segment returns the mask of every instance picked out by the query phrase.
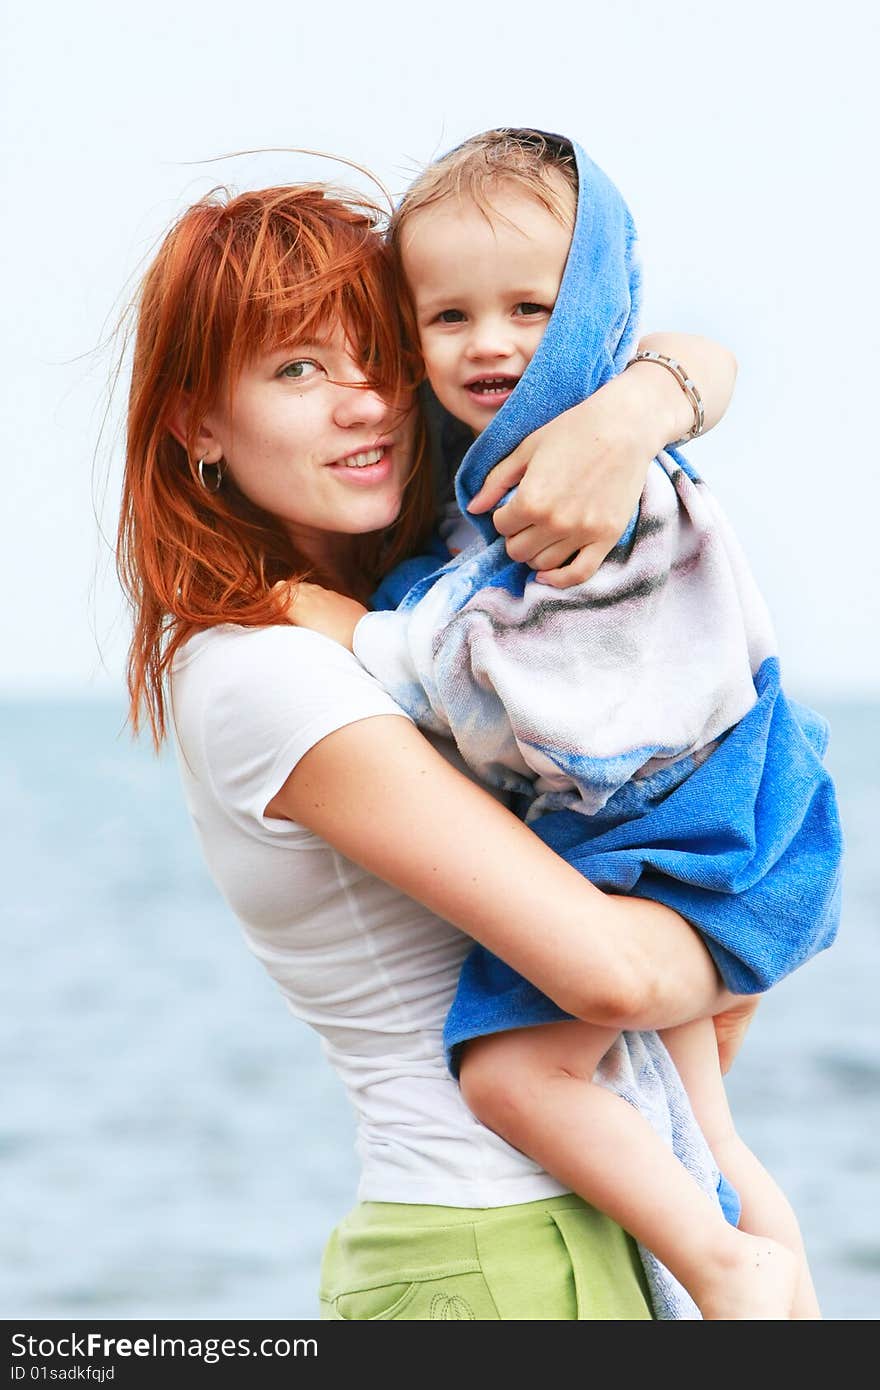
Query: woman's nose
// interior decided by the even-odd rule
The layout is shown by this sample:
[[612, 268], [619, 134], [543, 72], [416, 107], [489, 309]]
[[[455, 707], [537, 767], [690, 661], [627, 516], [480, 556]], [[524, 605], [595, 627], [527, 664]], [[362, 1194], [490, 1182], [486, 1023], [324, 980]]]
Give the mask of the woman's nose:
[[365, 385], [341, 385], [337, 388], [337, 396], [334, 408], [334, 419], [338, 425], [348, 428], [359, 425], [377, 426], [387, 418], [389, 411], [389, 405], [376, 390]]

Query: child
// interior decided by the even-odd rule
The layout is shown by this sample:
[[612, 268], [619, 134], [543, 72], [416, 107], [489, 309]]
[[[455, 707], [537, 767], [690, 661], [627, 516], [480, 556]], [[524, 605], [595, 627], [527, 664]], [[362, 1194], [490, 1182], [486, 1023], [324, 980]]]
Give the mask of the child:
[[[487, 516], [449, 540], [464, 553], [405, 593], [397, 611], [367, 615], [354, 630], [354, 653], [424, 727], [453, 735], [465, 759], [484, 779], [521, 795], [532, 827], [599, 886], [655, 898], [677, 909], [700, 930], [729, 989], [757, 993], [834, 938], [840, 841], [833, 792], [815, 751], [825, 738], [814, 715], [793, 709], [781, 693], [770, 622], [724, 519], [694, 474], [668, 450], [651, 470], [637, 518], [591, 582], [562, 592], [539, 584], [525, 566], [510, 561]], [[443, 406], [476, 436], [457, 474], [457, 495], [464, 510], [491, 468], [529, 432], [594, 390], [627, 363], [639, 286], [631, 219], [617, 192], [576, 146], [535, 132], [489, 132], [434, 164], [406, 195], [392, 227], [431, 387]], [[662, 1034], [716, 1160], [741, 1197], [741, 1229], [736, 1230], [692, 1180], [641, 1114], [592, 1079], [616, 1033], [574, 1020], [479, 946], [467, 960], [445, 1034], [451, 1065], [476, 1116], [626, 1228], [688, 1289], [705, 1319], [814, 1318], [820, 1315], [795, 1217], [780, 1191], [735, 1133], [727, 1107], [711, 1019], [686, 1024]], [[698, 433], [699, 395], [687, 385]]]

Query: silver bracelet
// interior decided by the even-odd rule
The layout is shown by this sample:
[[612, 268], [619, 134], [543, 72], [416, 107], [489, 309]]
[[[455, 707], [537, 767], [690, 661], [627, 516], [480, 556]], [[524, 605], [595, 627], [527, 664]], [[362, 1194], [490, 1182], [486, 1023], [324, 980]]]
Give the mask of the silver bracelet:
[[655, 362], [670, 371], [687, 397], [694, 413], [694, 423], [691, 431], [680, 439], [670, 443], [671, 448], [688, 442], [700, 436], [704, 428], [704, 409], [701, 395], [696, 385], [681, 363], [656, 351], [645, 350], [639, 352], [627, 363], [627, 367], [638, 362]]

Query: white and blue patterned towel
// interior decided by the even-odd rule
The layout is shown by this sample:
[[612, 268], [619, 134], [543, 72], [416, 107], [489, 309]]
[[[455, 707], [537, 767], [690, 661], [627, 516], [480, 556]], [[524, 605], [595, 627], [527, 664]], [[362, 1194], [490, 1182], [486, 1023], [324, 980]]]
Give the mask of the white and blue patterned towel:
[[[482, 538], [445, 565], [409, 563], [385, 582], [355, 633], [356, 656], [423, 727], [453, 737], [467, 763], [486, 782], [520, 793], [523, 813], [536, 833], [601, 888], [657, 899], [676, 909], [700, 930], [727, 986], [737, 993], [761, 992], [833, 940], [838, 924], [841, 836], [833, 785], [821, 762], [827, 736], [824, 721], [783, 694], [773, 627], [734, 534], [710, 492], [677, 451], [669, 448], [652, 464], [636, 517], [592, 580], [564, 591], [539, 584], [527, 566], [510, 561], [489, 515], [472, 518]], [[572, 244], [557, 302], [540, 347], [509, 400], [468, 450], [456, 475], [457, 500], [464, 509], [491, 469], [531, 432], [593, 392], [627, 364], [635, 340], [640, 281], [631, 216], [615, 187], [575, 145], [580, 192]], [[715, 1190], [718, 1175], [657, 1035], [625, 1034], [599, 1077], [646, 1113], [708, 1192]], [[467, 960], [445, 1033], [449, 1056], [468, 1037], [567, 1016], [502, 963], [478, 946]], [[646, 1256], [658, 1316], [694, 1316], [688, 1296]]]

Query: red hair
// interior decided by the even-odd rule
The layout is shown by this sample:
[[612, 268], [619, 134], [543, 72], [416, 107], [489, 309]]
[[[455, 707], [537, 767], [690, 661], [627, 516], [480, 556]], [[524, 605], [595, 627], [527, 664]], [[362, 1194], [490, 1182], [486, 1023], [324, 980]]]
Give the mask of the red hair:
[[[168, 427], [186, 404], [190, 447], [207, 412], [252, 359], [289, 341], [315, 336], [329, 325], [343, 323], [364, 364], [365, 383], [390, 400], [408, 400], [422, 373], [418, 351], [403, 333], [390, 254], [377, 230], [382, 212], [364, 199], [314, 186], [268, 188], [233, 198], [220, 189], [186, 211], [165, 238], [142, 283], [136, 304], [137, 322], [127, 421], [127, 444], [117, 551], [117, 572], [134, 611], [134, 629], [127, 668], [131, 723], [137, 732], [145, 708], [157, 747], [166, 733], [164, 680], [177, 649], [195, 629], [227, 623], [258, 627], [285, 621], [272, 584], [313, 571], [276, 518], [249, 502], [227, 473], [219, 492], [201, 486], [193, 453], [175, 438]], [[421, 422], [400, 516], [387, 533], [357, 539], [363, 574], [372, 581], [417, 547], [431, 523], [432, 491]]]

